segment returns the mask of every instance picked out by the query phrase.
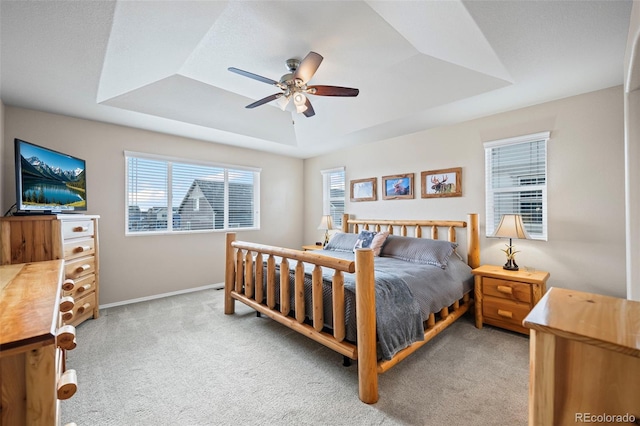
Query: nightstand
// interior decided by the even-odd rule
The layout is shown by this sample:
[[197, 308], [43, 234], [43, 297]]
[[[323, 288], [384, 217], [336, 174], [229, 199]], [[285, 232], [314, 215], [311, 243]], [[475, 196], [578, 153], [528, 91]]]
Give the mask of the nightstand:
[[303, 251], [322, 250], [323, 248], [323, 246], [321, 245], [317, 245], [313, 244], [315, 245], [303, 245], [302, 247]]
[[544, 271], [534, 271], [530, 272], [525, 270], [513, 271], [505, 270], [502, 266], [484, 265], [471, 271], [475, 276], [475, 320], [477, 328], [481, 328], [484, 323], [529, 335], [529, 329], [524, 327], [522, 323], [535, 304], [539, 301], [546, 291], [546, 282], [551, 274]]

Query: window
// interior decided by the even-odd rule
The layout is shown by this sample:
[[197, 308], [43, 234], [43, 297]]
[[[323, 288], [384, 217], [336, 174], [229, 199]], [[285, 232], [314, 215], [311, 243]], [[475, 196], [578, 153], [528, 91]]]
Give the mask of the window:
[[127, 209], [126, 220], [127, 234], [201, 231], [239, 229], [259, 229], [259, 197], [260, 169], [211, 164], [138, 153], [125, 152], [126, 166], [126, 183]]
[[485, 143], [486, 195], [486, 236], [492, 236], [503, 214], [520, 214], [526, 229], [532, 238], [536, 239], [547, 240], [547, 144], [550, 132], [540, 133]]
[[332, 219], [333, 228], [341, 228], [342, 224], [342, 217], [344, 213], [345, 201], [345, 167], [342, 167], [321, 171], [323, 178], [323, 215], [331, 215]]

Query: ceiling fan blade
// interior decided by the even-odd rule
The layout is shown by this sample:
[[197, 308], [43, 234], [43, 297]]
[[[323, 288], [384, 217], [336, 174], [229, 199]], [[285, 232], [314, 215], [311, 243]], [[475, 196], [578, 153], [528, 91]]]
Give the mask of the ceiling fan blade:
[[322, 62], [323, 58], [322, 56], [315, 52], [311, 51], [301, 62], [299, 66], [296, 70], [294, 74], [294, 78], [302, 80], [305, 83], [309, 81], [313, 76]]
[[229, 67], [228, 70], [243, 76], [251, 78], [258, 81], [277, 86], [280, 83], [276, 81], [253, 73], [252, 73], [233, 67]]
[[354, 97], [359, 95], [359, 89], [334, 86], [319, 85], [314, 86], [309, 86], [307, 93], [314, 95], [325, 96], [331, 96]]
[[277, 93], [266, 97], [246, 106], [245, 108], [254, 108], [261, 105], [265, 104], [279, 98], [284, 94], [281, 93]]
[[303, 113], [306, 117], [311, 117], [315, 115], [315, 112], [311, 104], [309, 99], [307, 97], [305, 104], [307, 108]]

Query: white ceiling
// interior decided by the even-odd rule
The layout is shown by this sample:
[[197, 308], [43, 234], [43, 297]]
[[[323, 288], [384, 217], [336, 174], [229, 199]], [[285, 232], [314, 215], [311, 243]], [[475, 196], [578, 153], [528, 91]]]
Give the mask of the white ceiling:
[[[0, 96], [5, 104], [306, 158], [345, 147], [385, 139], [517, 108], [622, 84], [623, 64], [632, 0], [584, 1], [218, 1], [0, 1]], [[309, 96], [317, 115], [311, 118], [278, 108], [274, 102], [249, 110], [243, 106], [280, 91], [276, 87], [227, 71], [233, 66], [277, 81], [287, 70], [284, 62], [289, 58], [302, 58], [311, 50], [319, 53], [325, 58], [309, 84], [345, 86], [361, 89], [358, 98]]]

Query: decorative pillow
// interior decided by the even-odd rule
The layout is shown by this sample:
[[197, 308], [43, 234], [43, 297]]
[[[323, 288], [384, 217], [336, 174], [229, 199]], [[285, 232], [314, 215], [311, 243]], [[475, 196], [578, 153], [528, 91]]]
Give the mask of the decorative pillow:
[[324, 250], [329, 250], [341, 252], [352, 252], [355, 244], [358, 238], [357, 234], [338, 232], [337, 231], [330, 239], [328, 243], [324, 248]]
[[459, 244], [447, 241], [389, 235], [381, 251], [380, 256], [395, 258], [411, 262], [429, 264], [446, 269], [449, 258]]
[[389, 234], [388, 232], [379, 232], [379, 233], [371, 231], [363, 230], [358, 235], [358, 239], [353, 247], [353, 251], [360, 248], [370, 248], [374, 251], [374, 256], [379, 256], [382, 248]]

